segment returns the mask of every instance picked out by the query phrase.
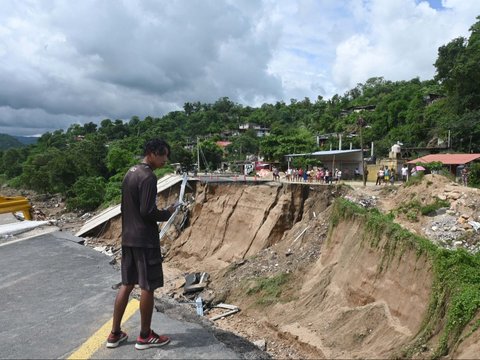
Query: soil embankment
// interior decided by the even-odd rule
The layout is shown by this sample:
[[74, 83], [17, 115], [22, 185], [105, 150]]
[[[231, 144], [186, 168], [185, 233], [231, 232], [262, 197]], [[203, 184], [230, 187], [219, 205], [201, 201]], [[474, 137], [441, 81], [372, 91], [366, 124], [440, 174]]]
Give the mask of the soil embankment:
[[[426, 336], [425, 328], [435, 279], [431, 254], [412, 244], [412, 239], [407, 236], [403, 243], [402, 237], [389, 230], [384, 233], [373, 231], [368, 225], [368, 215], [332, 218], [332, 212], [342, 211], [331, 206], [337, 198], [352, 190], [345, 187], [271, 183], [254, 186], [232, 185], [198, 185], [195, 204], [191, 211], [190, 225], [169, 247], [165, 265], [170, 275], [181, 277], [182, 273], [204, 271], [211, 273], [211, 280], [202, 297], [213, 303], [226, 302], [239, 306], [243, 312], [218, 322], [219, 326], [236, 332], [253, 340], [267, 340], [267, 349], [276, 357], [337, 358], [386, 358], [399, 356], [428, 357], [438, 353], [438, 343], [446, 323], [439, 317]], [[475, 330], [463, 344], [449, 343], [447, 352], [455, 355], [472, 353], [479, 349]], [[180, 296], [182, 280], [170, 282], [163, 291]]]

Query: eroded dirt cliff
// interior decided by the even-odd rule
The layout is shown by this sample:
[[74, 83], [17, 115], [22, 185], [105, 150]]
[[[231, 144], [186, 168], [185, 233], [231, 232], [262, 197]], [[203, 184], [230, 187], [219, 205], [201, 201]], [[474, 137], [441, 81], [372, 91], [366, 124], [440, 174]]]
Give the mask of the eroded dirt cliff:
[[[173, 296], [181, 297], [182, 274], [189, 272], [208, 271], [211, 275], [209, 286], [201, 295], [212, 303], [225, 302], [237, 305], [242, 309], [242, 313], [217, 321], [218, 325], [254, 340], [265, 339], [270, 353], [278, 358], [386, 358], [400, 356], [405, 348], [413, 348], [408, 354], [417, 357], [429, 357], [435, 353], [438, 340], [434, 335], [415, 347], [431, 302], [432, 287], [434, 283], [431, 261], [427, 252], [419, 252], [417, 247], [397, 242], [393, 249], [388, 234], [381, 234], [372, 240], [363, 218], [346, 219], [332, 225], [332, 204], [337, 197], [347, 196], [353, 189], [342, 187], [270, 183], [256, 186], [227, 185], [207, 185], [198, 189], [189, 227], [169, 246], [165, 264], [171, 275], [181, 280], [171, 282], [163, 291]], [[459, 350], [457, 345], [456, 354], [469, 353], [476, 350]], [[475, 335], [470, 335], [470, 342], [475, 349]], [[276, 288], [269, 292], [270, 285]]]
[[[232, 331], [253, 341], [265, 342], [267, 351], [276, 358], [419, 358], [438, 357], [442, 348], [447, 357], [471, 358], [480, 353], [478, 314], [464, 327], [460, 336], [444, 336], [448, 321], [448, 302], [454, 291], [440, 298], [438, 289], [442, 287], [435, 269], [433, 255], [417, 244], [417, 235], [426, 235], [436, 217], [422, 217], [412, 223], [398, 209], [405, 203], [416, 199], [425, 204], [431, 203], [434, 197], [449, 198], [452, 219], [465, 217], [469, 208], [469, 219], [478, 219], [475, 204], [476, 189], [459, 189], [444, 179], [429, 178], [416, 187], [352, 188], [348, 186], [334, 186], [280, 183], [244, 184], [198, 184], [191, 195], [195, 199], [189, 210], [189, 219], [185, 230], [173, 226], [164, 242], [166, 286], [157, 293], [158, 297], [168, 296], [183, 301], [184, 274], [207, 271], [210, 275], [208, 286], [200, 294], [207, 304], [226, 303], [240, 307], [241, 312], [214, 322], [220, 327]], [[367, 207], [378, 208], [384, 215], [393, 210], [401, 227], [394, 230], [388, 226], [380, 232], [369, 215], [360, 213], [349, 218], [337, 204], [344, 197]], [[120, 233], [119, 219], [109, 222], [102, 241], [118, 249]], [[160, 203], [168, 203], [176, 196], [174, 191], [160, 196]], [[469, 239], [476, 236], [470, 228], [458, 229]], [[207, 317], [218, 314], [217, 310], [211, 309]]]

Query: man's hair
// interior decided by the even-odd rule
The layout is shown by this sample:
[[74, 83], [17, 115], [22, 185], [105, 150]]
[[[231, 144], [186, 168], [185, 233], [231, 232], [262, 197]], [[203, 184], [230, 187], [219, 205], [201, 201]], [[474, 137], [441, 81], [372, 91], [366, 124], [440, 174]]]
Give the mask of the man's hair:
[[143, 156], [147, 156], [148, 154], [163, 155], [167, 154], [168, 157], [170, 157], [170, 146], [165, 140], [156, 138], [157, 139], [152, 139], [146, 142], [144, 146], [143, 155]]

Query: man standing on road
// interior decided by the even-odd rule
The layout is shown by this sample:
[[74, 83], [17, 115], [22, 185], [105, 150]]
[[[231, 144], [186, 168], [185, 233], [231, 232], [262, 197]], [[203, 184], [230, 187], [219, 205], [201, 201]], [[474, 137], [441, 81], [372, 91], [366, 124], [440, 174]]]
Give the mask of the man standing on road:
[[157, 194], [157, 178], [153, 171], [164, 166], [170, 154], [170, 146], [162, 139], [153, 139], [146, 143], [144, 149], [144, 157], [141, 163], [130, 168], [124, 178], [122, 185], [122, 199], [121, 203], [122, 223], [122, 251], [121, 268], [122, 284], [117, 294], [114, 307], [112, 330], [107, 340], [107, 348], [114, 348], [127, 339], [127, 334], [121, 330], [121, 321], [128, 303], [130, 293], [137, 283], [141, 289], [140, 305], [141, 329], [134, 348], [141, 350], [164, 345], [170, 341], [169, 337], [156, 334], [151, 328], [151, 323], [154, 304], [154, 290], [163, 286], [162, 256], [160, 249], [159, 234], [157, 222], [162, 221], [167, 221], [174, 211], [174, 206], [159, 211], [156, 204]]

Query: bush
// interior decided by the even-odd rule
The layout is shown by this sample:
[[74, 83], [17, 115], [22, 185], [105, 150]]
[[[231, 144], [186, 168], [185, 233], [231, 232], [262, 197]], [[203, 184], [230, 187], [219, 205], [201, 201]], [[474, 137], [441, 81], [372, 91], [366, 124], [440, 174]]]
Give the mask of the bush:
[[105, 194], [105, 180], [101, 177], [88, 177], [82, 176], [75, 182], [67, 199], [67, 208], [70, 210], [79, 210], [90, 211], [96, 209], [103, 202]]
[[413, 186], [420, 184], [423, 180], [424, 176], [424, 174], [421, 170], [421, 172], [417, 172], [416, 175], [412, 176], [409, 176], [409, 178], [407, 182], [405, 184], [406, 187]]
[[104, 201], [101, 207], [107, 207], [111, 205], [117, 204], [121, 202], [121, 187], [123, 178], [123, 174], [119, 173], [110, 178], [107, 183], [105, 187], [105, 192]]
[[449, 202], [445, 200], [441, 200], [436, 198], [434, 202], [429, 204], [423, 205], [417, 200], [413, 200], [409, 202], [403, 203], [396, 209], [396, 211], [405, 214], [405, 215], [409, 221], [414, 222], [418, 221], [418, 214], [425, 216], [441, 208], [450, 206]]
[[441, 208], [447, 207], [451, 207], [449, 202], [445, 200], [441, 200], [437, 198], [436, 198], [434, 202], [421, 207], [420, 211], [422, 215], [427, 215]]
[[21, 176], [18, 176], [13, 178], [9, 180], [8, 179], [7, 185], [11, 187], [17, 189], [21, 189], [23, 185], [23, 183], [21, 179]]
[[168, 174], [175, 173], [175, 169], [169, 164], [168, 164], [163, 167], [158, 169], [157, 169], [154, 171], [156, 175], [159, 179], [164, 176]]

